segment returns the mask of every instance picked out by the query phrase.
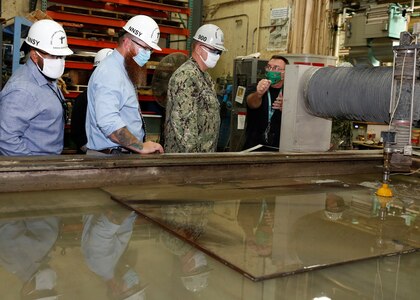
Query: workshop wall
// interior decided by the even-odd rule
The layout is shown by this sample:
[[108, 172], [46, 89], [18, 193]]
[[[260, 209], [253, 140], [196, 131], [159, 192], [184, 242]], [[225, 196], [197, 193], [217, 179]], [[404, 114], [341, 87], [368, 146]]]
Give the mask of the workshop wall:
[[[257, 52], [261, 53], [261, 58], [267, 59], [273, 55], [282, 53], [332, 55], [332, 38], [330, 1], [319, 0], [203, 0], [203, 23], [212, 23], [221, 27], [225, 35], [225, 44], [229, 51], [224, 54], [215, 68], [210, 71], [214, 78], [232, 75], [233, 61], [237, 56], [245, 56]], [[2, 0], [2, 17], [8, 19], [17, 16], [26, 16], [29, 12], [29, 1], [15, 0]]]
[[30, 8], [29, 2], [31, 1], [13, 0], [1, 0], [1, 17], [7, 20], [12, 18], [16, 16], [26, 16], [29, 12], [29, 6]]
[[320, 0], [231, 0], [203, 0], [203, 23], [212, 23], [221, 27], [225, 35], [225, 46], [229, 51], [224, 53], [216, 67], [210, 71], [214, 78], [232, 75], [233, 61], [237, 56], [244, 56], [258, 52], [261, 54], [260, 58], [267, 59], [273, 55], [285, 53], [296, 54], [332, 55], [333, 50], [331, 42], [332, 38], [330, 5], [330, 1]]

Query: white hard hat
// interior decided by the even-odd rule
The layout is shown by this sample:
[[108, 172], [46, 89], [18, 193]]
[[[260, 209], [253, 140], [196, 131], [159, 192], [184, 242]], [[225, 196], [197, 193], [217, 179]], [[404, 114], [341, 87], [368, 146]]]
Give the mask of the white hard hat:
[[104, 58], [112, 53], [113, 49], [109, 48], [104, 48], [100, 50], [95, 54], [93, 66], [95, 67], [99, 65], [99, 64]]
[[66, 34], [62, 26], [58, 23], [52, 20], [47, 19], [43, 19], [36, 22], [30, 27], [28, 34], [25, 41], [29, 46], [39, 49], [49, 54], [59, 56], [64, 56], [73, 54], [73, 51], [68, 47], [67, 38]]
[[123, 29], [132, 35], [138, 38], [144, 42], [150, 47], [156, 50], [162, 50], [158, 45], [159, 40], [160, 36], [160, 30], [157, 23], [149, 16], [141, 15], [137, 15], [128, 20]]
[[224, 35], [221, 29], [217, 26], [213, 24], [205, 24], [200, 27], [196, 32], [193, 38], [195, 40], [205, 44], [216, 49], [223, 51], [227, 51], [227, 50], [224, 46]]

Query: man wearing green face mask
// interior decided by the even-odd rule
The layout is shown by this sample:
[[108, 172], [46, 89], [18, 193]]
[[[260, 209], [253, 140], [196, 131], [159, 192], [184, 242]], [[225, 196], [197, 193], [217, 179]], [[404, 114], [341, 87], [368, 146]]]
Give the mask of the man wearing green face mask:
[[285, 66], [289, 63], [285, 57], [278, 55], [273, 55], [268, 62], [265, 68], [266, 74], [266, 78], [259, 81], [257, 85], [248, 89], [248, 95], [246, 99], [248, 109], [247, 114], [246, 141], [244, 145], [244, 150], [260, 144], [269, 147], [264, 147], [258, 150], [274, 151], [279, 149], [281, 119], [283, 100], [283, 90]]

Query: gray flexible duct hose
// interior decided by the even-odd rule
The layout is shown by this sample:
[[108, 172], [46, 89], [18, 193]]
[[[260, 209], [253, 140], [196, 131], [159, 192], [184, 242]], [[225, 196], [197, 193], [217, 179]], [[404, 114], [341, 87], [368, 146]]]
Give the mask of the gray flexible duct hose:
[[328, 67], [318, 69], [310, 77], [306, 87], [306, 105], [309, 112], [316, 116], [326, 118], [333, 118], [357, 121], [380, 122], [389, 123], [389, 106], [391, 94], [392, 74], [392, 67], [368, 67], [364, 68], [356, 67]]

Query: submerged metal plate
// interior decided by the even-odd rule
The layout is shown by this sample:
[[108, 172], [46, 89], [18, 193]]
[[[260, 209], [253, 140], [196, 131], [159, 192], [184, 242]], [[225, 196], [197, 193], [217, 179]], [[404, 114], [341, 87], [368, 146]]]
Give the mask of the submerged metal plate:
[[403, 191], [418, 189], [417, 185], [402, 187], [398, 197], [394, 197], [392, 202], [388, 203], [388, 213], [381, 219], [381, 203], [374, 195], [376, 182], [362, 182], [360, 174], [358, 181], [351, 177], [343, 181], [324, 179], [311, 180], [305, 178], [224, 183], [216, 185], [208, 184], [159, 185], [144, 187], [129, 186], [104, 189], [117, 201], [129, 207], [162, 227], [167, 232], [160, 236], [161, 241], [174, 252], [183, 252], [179, 239], [183, 240], [254, 281], [280, 277], [371, 258], [413, 252], [420, 247], [420, 238], [418, 208], [419, 200], [412, 192], [408, 198]]
[[[419, 294], [418, 279], [420, 275], [420, 252], [360, 261], [260, 282], [252, 282], [236, 272], [171, 235], [166, 235], [166, 231], [111, 200], [109, 195], [98, 189], [93, 190], [69, 190], [21, 193], [0, 193], [1, 212], [0, 223], [0, 291], [3, 299], [30, 299], [47, 295], [65, 299], [89, 300], [94, 299], [124, 299], [138, 293], [147, 299], [169, 299], [174, 300], [195, 299], [208, 300], [221, 299], [228, 300], [313, 299], [323, 296], [332, 299], [381, 299], [388, 294], [394, 299], [417, 299]], [[213, 207], [219, 215], [230, 215], [230, 210], [222, 211]], [[225, 240], [234, 228], [225, 227]], [[237, 256], [243, 256], [244, 252], [237, 252]], [[125, 188], [127, 194], [131, 193], [130, 188]], [[35, 285], [37, 280], [45, 284]], [[257, 183], [254, 188], [265, 184]], [[265, 261], [270, 262], [271, 258], [267, 257]], [[164, 192], [164, 185], [159, 193]], [[205, 205], [200, 212], [205, 211]]]

